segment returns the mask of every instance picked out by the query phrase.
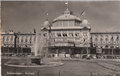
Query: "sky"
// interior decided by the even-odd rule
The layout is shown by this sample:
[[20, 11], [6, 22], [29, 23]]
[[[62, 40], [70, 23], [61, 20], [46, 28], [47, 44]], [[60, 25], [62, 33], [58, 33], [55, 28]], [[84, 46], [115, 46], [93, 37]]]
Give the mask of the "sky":
[[[2, 13], [1, 18], [2, 16], [2, 31], [7, 31], [12, 30], [16, 32], [26, 33], [29, 32], [33, 32], [35, 27], [36, 30], [38, 30], [42, 27], [44, 22], [46, 19], [47, 18], [46, 13], [48, 13], [48, 18], [50, 22], [54, 19], [62, 14], [66, 10], [66, 6], [64, 1], [3, 1], [1, 5]], [[74, 15], [79, 16], [80, 16], [81, 12], [85, 9], [85, 15], [89, 23], [90, 23], [92, 33], [93, 32], [120, 32], [120, 1], [69, 1], [69, 5], [68, 6], [69, 10], [73, 12]]]

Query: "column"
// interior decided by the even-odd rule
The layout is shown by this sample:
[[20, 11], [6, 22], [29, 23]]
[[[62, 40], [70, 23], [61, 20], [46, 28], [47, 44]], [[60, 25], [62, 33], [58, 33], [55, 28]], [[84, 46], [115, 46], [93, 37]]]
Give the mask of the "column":
[[59, 57], [59, 50], [57, 48], [56, 51], [57, 57]]
[[69, 49], [69, 54], [71, 58], [71, 49], [69, 47], [68, 51]]
[[64, 55], [66, 59], [66, 53], [67, 49], [65, 48]]
[[82, 60], [82, 48], [80, 51], [80, 57]]

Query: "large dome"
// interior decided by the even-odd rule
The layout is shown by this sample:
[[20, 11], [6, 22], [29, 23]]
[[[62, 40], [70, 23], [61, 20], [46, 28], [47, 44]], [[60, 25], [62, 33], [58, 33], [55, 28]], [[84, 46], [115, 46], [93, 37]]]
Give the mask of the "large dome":
[[45, 22], [44, 20], [43, 26], [49, 26], [50, 24], [48, 20], [46, 20]]
[[72, 16], [69, 10], [67, 9], [68, 10], [64, 11], [64, 14], [60, 16], [59, 16], [53, 20], [53, 22], [61, 20], [75, 20], [80, 21], [82, 20], [78, 17], [73, 15]]

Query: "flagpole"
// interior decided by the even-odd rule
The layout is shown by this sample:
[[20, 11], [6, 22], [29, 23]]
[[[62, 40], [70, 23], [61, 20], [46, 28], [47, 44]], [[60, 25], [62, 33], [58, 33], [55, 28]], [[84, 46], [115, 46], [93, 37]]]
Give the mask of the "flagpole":
[[67, 11], [68, 9], [68, 1], [64, 3], [67, 5]]
[[85, 9], [81, 12], [80, 17], [83, 17], [81, 18], [85, 19], [85, 14], [86, 16]]
[[68, 0], [67, 2], [67, 10], [68, 8]]
[[48, 13], [46, 13], [47, 19], [48, 21]]

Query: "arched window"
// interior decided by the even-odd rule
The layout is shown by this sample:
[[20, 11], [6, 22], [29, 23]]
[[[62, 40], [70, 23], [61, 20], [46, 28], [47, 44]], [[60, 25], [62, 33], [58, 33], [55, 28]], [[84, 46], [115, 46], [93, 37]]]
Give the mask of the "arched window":
[[103, 48], [103, 46], [100, 46], [100, 48]]
[[7, 41], [11, 41], [11, 36], [9, 36], [9, 40]]
[[23, 37], [21, 37], [21, 42], [23, 42]]
[[13, 36], [11, 36], [11, 42], [13, 40]]
[[69, 33], [69, 37], [74, 37], [73, 33]]
[[111, 38], [111, 41], [113, 41], [113, 35]]
[[7, 37], [6, 41], [10, 40], [9, 39], [9, 36], [5, 36]]
[[61, 37], [61, 33], [57, 33], [57, 37]]
[[30, 44], [32, 41], [32, 36], [30, 36]]
[[25, 41], [26, 43], [28, 41], [26, 36]]
[[119, 36], [117, 36], [116, 39], [116, 41], [119, 41]]
[[103, 41], [102, 37], [100, 40], [101, 41]]
[[67, 37], [67, 33], [63, 33], [63, 37]]
[[44, 33], [43, 36], [46, 37], [47, 35], [47, 33]]
[[79, 35], [79, 33], [75, 33], [75, 37], [78, 37]]
[[106, 45], [105, 48], [108, 48], [108, 45]]
[[108, 38], [104, 39], [107, 41], [108, 41]]
[[3, 42], [5, 40], [5, 36], [3, 36]]
[[98, 41], [97, 37], [96, 39], [95, 37], [95, 41]]

